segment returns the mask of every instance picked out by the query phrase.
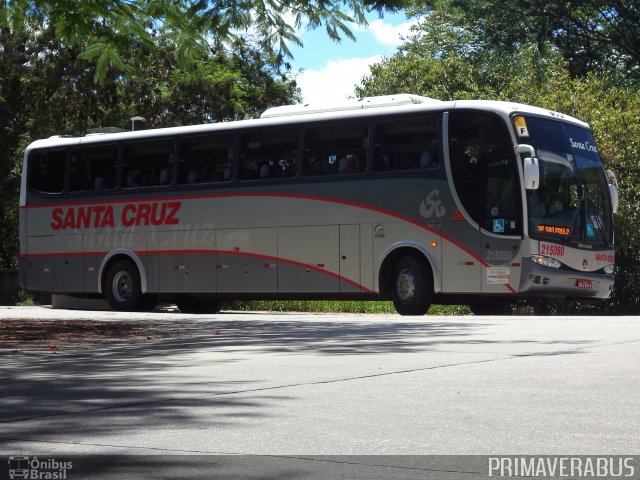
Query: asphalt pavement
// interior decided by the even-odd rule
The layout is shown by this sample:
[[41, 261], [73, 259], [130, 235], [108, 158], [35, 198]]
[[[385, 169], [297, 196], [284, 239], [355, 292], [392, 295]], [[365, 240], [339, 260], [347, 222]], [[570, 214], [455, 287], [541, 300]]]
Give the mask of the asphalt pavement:
[[628, 455], [640, 453], [640, 317], [533, 317], [360, 315], [226, 312], [214, 315], [183, 315], [170, 310], [152, 313], [85, 312], [35, 307], [0, 307], [0, 455], [266, 455], [298, 458], [302, 456], [459, 455]]

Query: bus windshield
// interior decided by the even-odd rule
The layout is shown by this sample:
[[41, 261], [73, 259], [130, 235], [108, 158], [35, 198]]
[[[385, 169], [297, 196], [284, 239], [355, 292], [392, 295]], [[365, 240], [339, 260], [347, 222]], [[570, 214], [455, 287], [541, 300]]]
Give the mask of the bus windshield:
[[613, 234], [611, 220], [611, 205], [605, 171], [590, 130], [563, 122], [526, 115], [525, 120], [529, 141], [534, 148], [540, 164], [540, 189], [527, 192], [527, 198], [529, 217], [529, 231], [531, 236], [538, 239], [595, 245], [609, 245], [613, 243]]

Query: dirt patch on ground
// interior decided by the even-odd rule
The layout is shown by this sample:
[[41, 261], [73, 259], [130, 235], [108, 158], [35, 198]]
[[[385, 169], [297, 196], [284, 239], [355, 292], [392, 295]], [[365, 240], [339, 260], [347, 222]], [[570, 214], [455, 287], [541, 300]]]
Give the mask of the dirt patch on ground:
[[145, 343], [194, 335], [202, 326], [195, 319], [147, 320], [85, 319], [73, 319], [57, 320], [32, 318], [34, 319], [0, 319], [0, 352], [15, 351], [43, 350], [54, 353], [90, 346], [114, 344]]

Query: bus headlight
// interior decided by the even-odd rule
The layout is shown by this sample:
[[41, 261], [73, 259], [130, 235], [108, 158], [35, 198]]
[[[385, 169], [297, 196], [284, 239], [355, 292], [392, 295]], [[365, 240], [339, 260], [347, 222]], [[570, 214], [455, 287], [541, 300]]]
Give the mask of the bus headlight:
[[534, 262], [540, 265], [557, 269], [561, 267], [561, 262], [554, 258], [540, 255], [533, 255], [529, 258]]
[[614, 273], [614, 264], [609, 264], [604, 267], [604, 272], [608, 274], [610, 274]]

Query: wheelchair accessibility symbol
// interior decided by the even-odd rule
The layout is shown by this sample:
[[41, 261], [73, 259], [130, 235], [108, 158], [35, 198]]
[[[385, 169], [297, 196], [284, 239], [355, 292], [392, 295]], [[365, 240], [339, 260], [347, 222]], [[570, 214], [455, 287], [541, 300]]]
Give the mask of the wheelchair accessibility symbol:
[[493, 232], [496, 233], [504, 233], [505, 229], [505, 220], [503, 219], [494, 219], [493, 222]]

